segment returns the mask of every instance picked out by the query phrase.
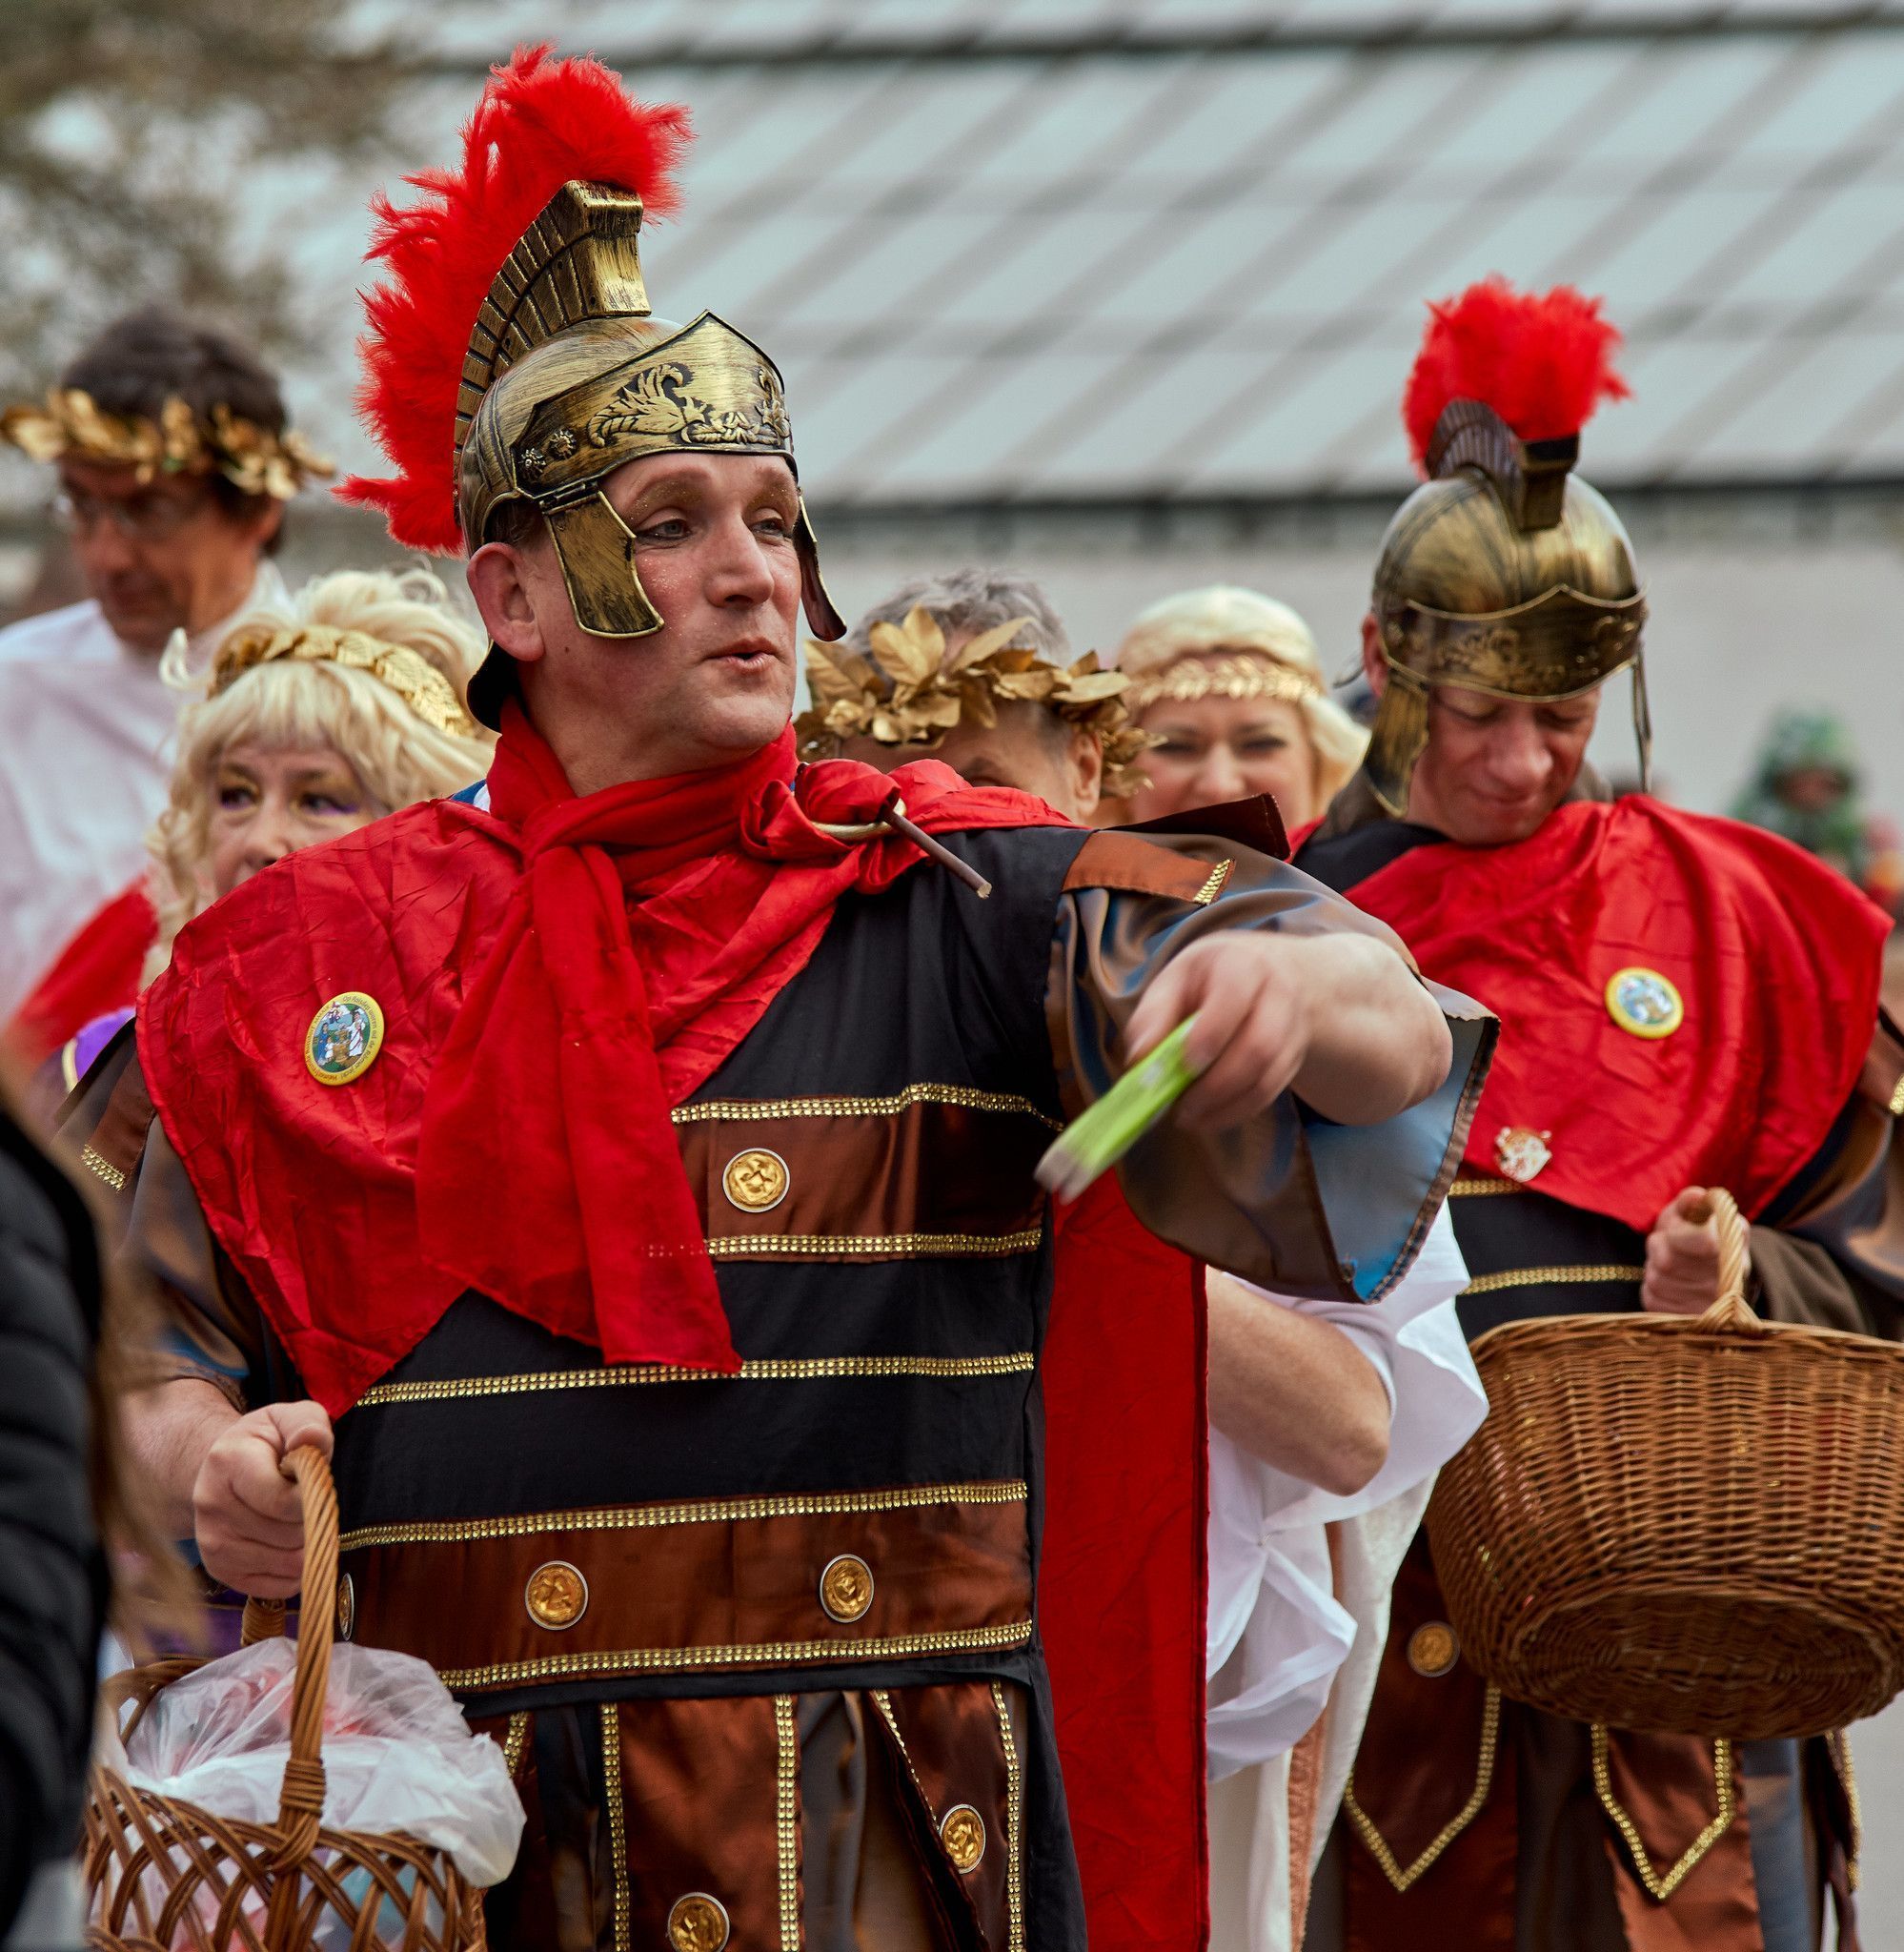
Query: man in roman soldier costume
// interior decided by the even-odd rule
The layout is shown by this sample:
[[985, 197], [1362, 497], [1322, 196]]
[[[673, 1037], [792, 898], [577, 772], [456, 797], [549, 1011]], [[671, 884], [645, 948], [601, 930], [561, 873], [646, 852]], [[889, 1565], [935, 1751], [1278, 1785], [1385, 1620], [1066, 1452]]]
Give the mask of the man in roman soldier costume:
[[[1425, 479], [1388, 526], [1365, 630], [1365, 669], [1381, 701], [1366, 762], [1298, 852], [1299, 865], [1395, 926], [1429, 974], [1479, 996], [1502, 1017], [1502, 1042], [1449, 1202], [1471, 1280], [1459, 1305], [1469, 1335], [1529, 1315], [1641, 1309], [1698, 1313], [1717, 1297], [1718, 1253], [1704, 1190], [1729, 1188], [1751, 1219], [1755, 1306], [1773, 1318], [1894, 1334], [1901, 1286], [1885, 1179], [1904, 1052], [1877, 1006], [1884, 914], [1793, 845], [1752, 828], [1677, 811], [1640, 794], [1614, 802], [1583, 757], [1606, 681], [1631, 670], [1643, 768], [1650, 743], [1640, 659], [1647, 602], [1627, 534], [1606, 500], [1572, 473], [1580, 429], [1600, 398], [1626, 393], [1610, 363], [1618, 337], [1592, 302], [1566, 288], [1533, 298], [1491, 280], [1435, 310], [1406, 396], [1405, 417]], [[1841, 1738], [1742, 1744], [1573, 1725], [1501, 1698], [1464, 1660], [1421, 1535], [1399, 1578], [1374, 1704], [1311, 1913], [1311, 1947], [1476, 1952], [1804, 1952], [1817, 1943], [1827, 1883], [1839, 1898], [1845, 1945], [1855, 1800]]]
[[[1225, 834], [1096, 837], [1023, 793], [969, 787], [944, 766], [795, 762], [795, 616], [835, 639], [773, 361], [721, 319], [653, 320], [635, 248], [643, 209], [666, 211], [684, 114], [637, 107], [600, 66], [531, 51], [496, 73], [454, 170], [422, 176], [414, 207], [381, 212], [365, 405], [396, 473], [352, 485], [405, 543], [461, 550], [493, 644], [471, 703], [501, 735], [487, 781], [267, 868], [185, 928], [128, 1042], [105, 1054], [66, 1127], [170, 1304], [169, 1373], [132, 1412], [140, 1454], [214, 1575], [261, 1596], [297, 1589], [302, 1546], [284, 1453], [332, 1445], [342, 1513], [341, 1630], [427, 1659], [505, 1752], [530, 1815], [521, 1861], [488, 1902], [493, 1942], [517, 1947], [1048, 1947], [1099, 1945], [1196, 1945], [1201, 1936], [1201, 1319], [1187, 1286], [1057, 1270], [1035, 1165], [1055, 1128], [1189, 1013], [1198, 1083], [1122, 1169], [1134, 1212], [1171, 1242], [1281, 1291], [1377, 1299], [1403, 1277], [1455, 1163], [1492, 1020], [1421, 985], [1387, 928]], [[1065, 1372], [1041, 1359], [1053, 1280], [1071, 1280], [1097, 1313]]]

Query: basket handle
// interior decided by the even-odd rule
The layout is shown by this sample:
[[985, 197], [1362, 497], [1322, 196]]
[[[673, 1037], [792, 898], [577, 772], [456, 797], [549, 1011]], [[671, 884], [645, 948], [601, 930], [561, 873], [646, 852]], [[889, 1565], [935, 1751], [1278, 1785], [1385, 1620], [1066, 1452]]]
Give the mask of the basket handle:
[[[286, 1455], [281, 1468], [299, 1484], [306, 1539], [291, 1722], [291, 1756], [285, 1768], [277, 1823], [280, 1841], [273, 1857], [276, 1869], [291, 1869], [303, 1862], [315, 1845], [325, 1795], [321, 1744], [334, 1624], [339, 1539], [336, 1497], [329, 1465], [319, 1451], [302, 1444]], [[242, 1637], [246, 1645], [284, 1634], [285, 1602], [247, 1600]]]
[[1745, 1283], [1749, 1266], [1748, 1225], [1732, 1194], [1723, 1188], [1711, 1189], [1697, 1210], [1688, 1216], [1696, 1225], [1716, 1219], [1719, 1244], [1719, 1296], [1697, 1319], [1696, 1326], [1704, 1330], [1746, 1329], [1763, 1332], [1767, 1326], [1745, 1300]]

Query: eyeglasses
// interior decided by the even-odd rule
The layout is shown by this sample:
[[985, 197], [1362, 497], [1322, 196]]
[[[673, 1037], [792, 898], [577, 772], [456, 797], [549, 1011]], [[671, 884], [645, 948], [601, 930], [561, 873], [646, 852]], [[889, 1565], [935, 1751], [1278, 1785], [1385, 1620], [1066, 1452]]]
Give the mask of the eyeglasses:
[[109, 521], [129, 540], [148, 542], [170, 539], [202, 511], [206, 505], [203, 498], [187, 498], [146, 492], [124, 498], [99, 497], [66, 489], [57, 494], [51, 504], [51, 518], [60, 527], [74, 535], [93, 532], [102, 521]]

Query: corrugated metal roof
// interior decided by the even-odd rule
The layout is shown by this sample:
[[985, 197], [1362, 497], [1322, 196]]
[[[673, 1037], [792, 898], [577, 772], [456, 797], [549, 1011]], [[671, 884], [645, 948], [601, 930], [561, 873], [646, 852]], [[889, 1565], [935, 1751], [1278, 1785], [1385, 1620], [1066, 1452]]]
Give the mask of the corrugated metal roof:
[[[1395, 405], [1429, 298], [1492, 270], [1536, 287], [1566, 279], [1601, 294], [1627, 335], [1634, 402], [1606, 411], [1588, 435], [1586, 471], [1608, 486], [1904, 479], [1904, 7], [1533, 0], [1301, 0], [1273, 9], [1189, 0], [652, 0], [607, 43], [598, 10], [547, 5], [443, 10], [435, 27], [438, 76], [419, 87], [408, 132], [419, 159], [446, 157], [482, 60], [504, 51], [514, 28], [620, 60], [640, 93], [689, 101], [699, 128], [679, 221], [652, 230], [643, 253], [658, 311], [683, 320], [711, 308], [766, 345], [785, 369], [804, 473], [822, 506], [1288, 499], [1386, 493], [1408, 478]], [[284, 178], [253, 186], [253, 223], [298, 226], [297, 264], [327, 347], [293, 382], [300, 417], [355, 465], [369, 458], [347, 417], [366, 185]]]

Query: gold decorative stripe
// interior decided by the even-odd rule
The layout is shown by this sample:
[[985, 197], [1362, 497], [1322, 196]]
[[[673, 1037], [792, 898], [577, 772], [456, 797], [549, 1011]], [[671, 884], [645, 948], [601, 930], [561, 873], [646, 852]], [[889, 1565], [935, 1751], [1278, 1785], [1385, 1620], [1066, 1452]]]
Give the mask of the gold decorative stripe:
[[723, 1523], [783, 1516], [851, 1515], [953, 1504], [1005, 1504], [1024, 1501], [1029, 1489], [1023, 1479], [888, 1488], [868, 1491], [770, 1495], [618, 1507], [588, 1508], [468, 1520], [425, 1521], [361, 1528], [342, 1535], [339, 1552], [399, 1544], [459, 1543], [527, 1536], [546, 1532], [614, 1532], [708, 1522]]
[[773, 1698], [778, 1750], [776, 1800], [780, 1913], [781, 1952], [800, 1952], [801, 1926], [800, 1881], [799, 1765], [800, 1750], [793, 1696], [780, 1694]]
[[651, 1648], [552, 1656], [462, 1670], [439, 1670], [439, 1679], [451, 1690], [472, 1691], [519, 1683], [753, 1665], [774, 1667], [821, 1663], [851, 1663], [946, 1653], [994, 1650], [1025, 1645], [1033, 1631], [1031, 1620], [981, 1628], [934, 1632], [881, 1638], [841, 1638], [815, 1641]]
[[1904, 1115], [1904, 1076], [1900, 1076], [1888, 1102], [1887, 1108], [1892, 1116]]
[[1003, 1235], [909, 1233], [886, 1236], [800, 1234], [769, 1234], [710, 1237], [706, 1244], [710, 1257], [717, 1260], [745, 1258], [773, 1254], [810, 1255], [922, 1255], [1002, 1256], [1035, 1250], [1043, 1241], [1043, 1225]]
[[889, 1691], [876, 1689], [871, 1691], [872, 1698], [889, 1730], [922, 1805], [931, 1816], [936, 1833], [939, 1823], [939, 1815], [918, 1774], [892, 1708]]
[[1623, 1836], [1643, 1886], [1656, 1902], [1666, 1903], [1731, 1825], [1736, 1811], [1732, 1743], [1724, 1738], [1715, 1739], [1712, 1746], [1717, 1812], [1668, 1872], [1658, 1873], [1631, 1817], [1616, 1799], [1610, 1784], [1609, 1734], [1606, 1725], [1595, 1723], [1591, 1730], [1591, 1762], [1593, 1782], [1599, 1802]]
[[89, 1143], [82, 1147], [80, 1157], [83, 1164], [114, 1191], [123, 1191], [128, 1184], [128, 1176], [125, 1171], [114, 1166]]
[[1342, 1807], [1357, 1835], [1398, 1894], [1405, 1892], [1424, 1875], [1480, 1813], [1490, 1791], [1497, 1752], [1501, 1699], [1499, 1690], [1489, 1685], [1486, 1693], [1475, 1783], [1466, 1803], [1429, 1842], [1420, 1856], [1405, 1870], [1387, 1842], [1356, 1800], [1352, 1767], [1345, 1788]]
[[1022, 1881], [1022, 1827], [1023, 1781], [1015, 1734], [1003, 1685], [995, 1680], [991, 1688], [1001, 1731], [1007, 1775], [1006, 1838], [1008, 1930], [1008, 1952], [1024, 1952], [1023, 1914]]
[[1196, 905], [1206, 905], [1213, 902], [1224, 886], [1235, 864], [1229, 860], [1225, 860], [1216, 865], [1192, 899]]
[[653, 1364], [377, 1385], [361, 1395], [354, 1408], [586, 1389], [716, 1381], [793, 1381], [837, 1378], [885, 1378], [974, 1379], [1030, 1372], [1036, 1368], [1036, 1352], [1023, 1351], [993, 1355], [962, 1358], [918, 1355], [882, 1355], [747, 1360], [737, 1372]]
[[1024, 1114], [1057, 1130], [1063, 1124], [1022, 1096], [945, 1084], [917, 1083], [888, 1096], [829, 1096], [762, 1100], [714, 1100], [690, 1102], [674, 1108], [670, 1115], [677, 1125], [701, 1123], [833, 1116], [892, 1116], [917, 1104], [941, 1104], [974, 1109]]
[[1489, 1195], [1519, 1192], [1528, 1190], [1520, 1183], [1508, 1178], [1462, 1175], [1456, 1178], [1448, 1189], [1448, 1197]]
[[1586, 1265], [1551, 1266], [1505, 1271], [1476, 1277], [1462, 1291], [1462, 1294], [1481, 1294], [1516, 1287], [1545, 1285], [1584, 1285], [1619, 1282], [1641, 1283], [1646, 1272], [1643, 1265], [1590, 1264]]
[[530, 1718], [528, 1712], [520, 1711], [510, 1715], [503, 1748], [503, 1754], [507, 1772], [513, 1780], [517, 1774], [526, 1744]]
[[621, 1773], [621, 1751], [618, 1703], [611, 1702], [601, 1705], [604, 1779], [604, 1798], [609, 1819], [614, 1881], [613, 1895], [613, 1942], [615, 1952], [630, 1952], [632, 1942], [632, 1909]]
[[59, 1061], [62, 1083], [66, 1091], [70, 1093], [76, 1088], [79, 1079], [76, 1061], [78, 1040], [76, 1036], [66, 1041], [60, 1047]]

